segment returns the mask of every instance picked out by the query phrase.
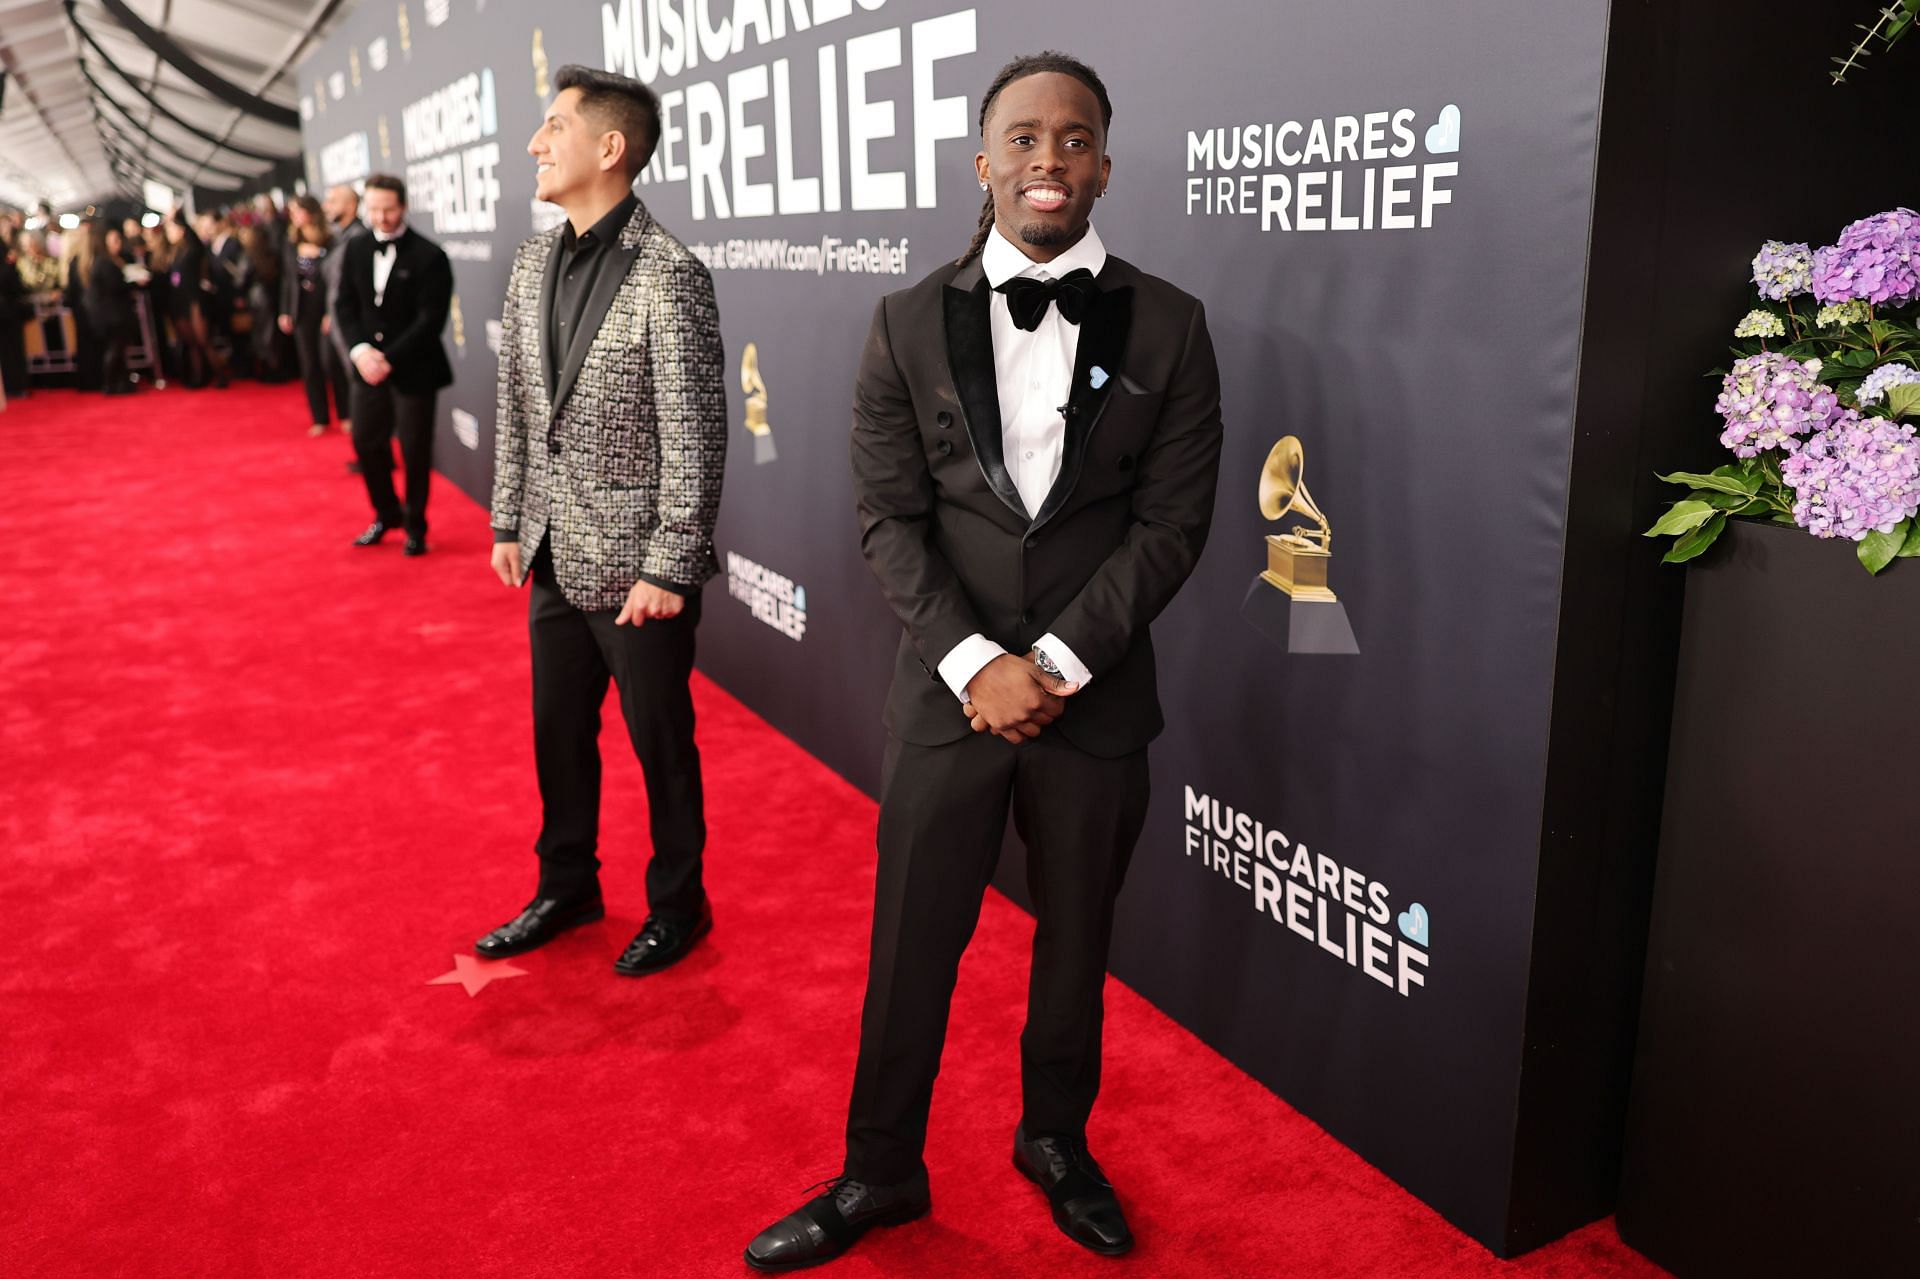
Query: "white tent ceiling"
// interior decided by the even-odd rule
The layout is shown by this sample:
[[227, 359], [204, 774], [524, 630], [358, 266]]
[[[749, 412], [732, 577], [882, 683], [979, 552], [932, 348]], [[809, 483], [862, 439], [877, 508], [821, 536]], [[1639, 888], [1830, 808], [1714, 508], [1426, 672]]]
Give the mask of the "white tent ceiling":
[[[234, 153], [178, 125], [141, 96], [141, 89], [200, 132], [259, 155], [292, 156], [300, 150], [298, 130], [267, 121], [213, 97], [118, 24], [97, 0], [76, 0], [76, 18], [106, 53], [103, 59], [75, 30], [63, 0], [0, 0], [0, 69], [9, 73], [0, 119], [0, 203], [25, 208], [45, 199], [61, 210], [138, 188], [147, 178], [180, 192], [188, 183], [212, 189], [235, 189], [272, 167], [271, 162]], [[127, 0], [127, 5], [147, 24], [171, 38], [205, 69], [254, 94], [290, 109], [298, 104], [291, 68], [354, 3], [344, 0]], [[83, 65], [103, 91], [95, 91], [83, 74]]]

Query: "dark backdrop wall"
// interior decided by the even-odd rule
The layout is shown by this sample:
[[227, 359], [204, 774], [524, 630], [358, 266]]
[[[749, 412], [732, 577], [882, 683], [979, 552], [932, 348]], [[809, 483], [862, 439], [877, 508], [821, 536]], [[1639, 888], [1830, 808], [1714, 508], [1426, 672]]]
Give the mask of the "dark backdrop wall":
[[[819, 757], [871, 791], [882, 753], [878, 713], [897, 632], [857, 554], [845, 447], [852, 376], [874, 301], [962, 251], [980, 208], [971, 165], [980, 92], [1010, 55], [1061, 46], [1099, 67], [1115, 97], [1112, 188], [1096, 219], [1109, 249], [1205, 298], [1223, 372], [1227, 441], [1213, 542], [1196, 576], [1156, 628], [1170, 728], [1153, 753], [1154, 805], [1123, 904], [1113, 966], [1121, 977], [1475, 1236], [1503, 1254], [1543, 1241], [1608, 1210], [1618, 1099], [1583, 1109], [1569, 1102], [1570, 1063], [1528, 1056], [1529, 986], [1576, 963], [1577, 920], [1539, 912], [1582, 330], [1609, 10], [1603, 0], [1203, 3], [844, 0], [780, 3], [627, 0], [562, 7], [521, 0], [368, 0], [301, 70], [311, 183], [398, 169], [413, 183], [415, 222], [454, 254], [459, 297], [450, 337], [458, 373], [437, 441], [443, 472], [484, 501], [491, 470], [494, 342], [512, 245], [559, 214], [533, 201], [529, 138], [558, 65], [575, 60], [640, 74], [664, 95], [664, 143], [639, 193], [713, 267], [736, 394], [717, 580], [703, 626], [704, 669]], [[1331, 574], [1360, 651], [1339, 657], [1291, 654], [1245, 620], [1241, 605], [1275, 531], [1255, 504], [1262, 460], [1283, 434], [1302, 439], [1307, 486], [1334, 528]], [[1590, 1075], [1620, 1079], [1633, 978], [1613, 954]], [[1524, 1175], [1544, 1193], [1516, 1205], [1520, 1133], [1556, 1129], [1561, 1140], [1530, 1147]], [[1632, 930], [1638, 908], [1625, 874], [1602, 885]], [[1002, 879], [1019, 896], [1017, 849]]]

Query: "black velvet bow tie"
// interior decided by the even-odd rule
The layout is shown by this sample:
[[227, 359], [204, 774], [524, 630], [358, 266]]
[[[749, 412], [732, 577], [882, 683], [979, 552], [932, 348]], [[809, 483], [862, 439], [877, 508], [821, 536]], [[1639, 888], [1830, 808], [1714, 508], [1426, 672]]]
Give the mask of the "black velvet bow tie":
[[1014, 277], [997, 286], [997, 291], [1006, 295], [1010, 314], [1016, 326], [1025, 331], [1036, 331], [1050, 304], [1057, 304], [1061, 316], [1070, 323], [1079, 324], [1098, 289], [1093, 273], [1081, 267], [1056, 280], [1047, 281], [1025, 276]]

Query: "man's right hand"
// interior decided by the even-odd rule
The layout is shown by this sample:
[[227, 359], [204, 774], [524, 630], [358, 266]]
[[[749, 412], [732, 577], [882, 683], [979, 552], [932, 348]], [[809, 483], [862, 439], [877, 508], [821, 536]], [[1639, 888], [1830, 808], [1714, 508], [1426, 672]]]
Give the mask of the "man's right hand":
[[353, 357], [353, 362], [363, 381], [369, 385], [378, 385], [385, 380], [392, 368], [383, 353], [376, 349], [368, 348]]
[[492, 550], [491, 561], [493, 569], [502, 582], [510, 587], [520, 587], [523, 577], [519, 544], [514, 541], [494, 543]]
[[1042, 729], [1064, 713], [1064, 699], [1078, 690], [1078, 685], [1054, 678], [1025, 658], [1002, 653], [981, 669], [967, 685], [967, 700], [963, 710], [969, 716], [975, 732], [989, 731], [1014, 744], [1039, 736]]

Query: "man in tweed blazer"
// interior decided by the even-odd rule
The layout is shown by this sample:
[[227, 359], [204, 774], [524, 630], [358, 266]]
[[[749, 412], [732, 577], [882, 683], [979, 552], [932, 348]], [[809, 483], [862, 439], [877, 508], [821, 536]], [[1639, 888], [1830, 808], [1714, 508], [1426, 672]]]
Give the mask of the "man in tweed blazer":
[[610, 677], [615, 683], [649, 796], [653, 853], [646, 875], [650, 915], [614, 967], [627, 976], [654, 972], [679, 960], [712, 926], [701, 874], [706, 831], [689, 680], [703, 583], [717, 571], [712, 544], [727, 438], [722, 345], [708, 271], [636, 200], [631, 184], [658, 141], [659, 107], [650, 89], [625, 77], [569, 65], [556, 78], [558, 92], [528, 148], [538, 166], [536, 194], [566, 210], [567, 222], [520, 245], [504, 308], [492, 504], [493, 568], [509, 587], [533, 579], [530, 613], [536, 764], [545, 815], [537, 845], [540, 881], [527, 908], [475, 944], [482, 956], [501, 957], [531, 950], [569, 928], [604, 917], [597, 877], [600, 709]]

